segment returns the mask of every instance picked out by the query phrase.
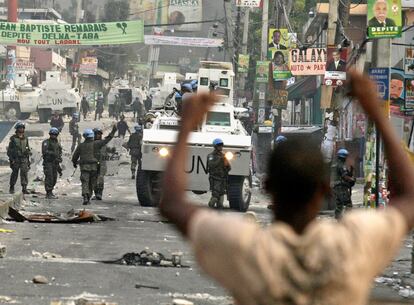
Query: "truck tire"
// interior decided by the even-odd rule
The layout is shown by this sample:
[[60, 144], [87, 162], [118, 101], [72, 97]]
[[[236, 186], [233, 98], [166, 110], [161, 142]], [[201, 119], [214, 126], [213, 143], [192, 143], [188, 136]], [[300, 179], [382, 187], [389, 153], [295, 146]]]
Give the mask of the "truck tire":
[[231, 209], [242, 212], [246, 212], [248, 210], [251, 198], [251, 191], [252, 183], [251, 176], [246, 177], [242, 176], [228, 176], [228, 185], [227, 196], [229, 203]]
[[20, 117], [21, 111], [20, 113], [20, 108], [18, 104], [8, 104], [10, 105], [6, 105], [5, 111], [5, 115], [8, 120], [18, 120]]
[[47, 123], [51, 115], [51, 111], [50, 111], [47, 109], [40, 109], [38, 110], [39, 118], [39, 122], [42, 123]]
[[150, 171], [138, 170], [136, 177], [136, 188], [138, 200], [141, 206], [148, 207], [154, 207], [158, 206], [160, 199], [161, 195], [160, 184], [161, 177], [159, 173]]
[[26, 120], [30, 118], [31, 114], [31, 113], [22, 112], [20, 115], [19, 119], [22, 120]]

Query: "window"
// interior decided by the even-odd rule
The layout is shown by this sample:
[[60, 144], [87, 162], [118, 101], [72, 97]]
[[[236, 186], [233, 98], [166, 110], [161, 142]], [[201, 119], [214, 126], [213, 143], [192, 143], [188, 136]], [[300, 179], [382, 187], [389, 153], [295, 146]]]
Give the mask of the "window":
[[200, 85], [203, 86], [208, 86], [209, 82], [209, 78], [205, 77], [201, 77], [200, 80]]
[[223, 126], [228, 127], [231, 125], [230, 118], [230, 113], [224, 112], [209, 112], [208, 111], [206, 124], [208, 125], [219, 126]]
[[221, 78], [220, 81], [219, 86], [222, 87], [228, 87], [229, 85], [229, 79], [225, 78]]

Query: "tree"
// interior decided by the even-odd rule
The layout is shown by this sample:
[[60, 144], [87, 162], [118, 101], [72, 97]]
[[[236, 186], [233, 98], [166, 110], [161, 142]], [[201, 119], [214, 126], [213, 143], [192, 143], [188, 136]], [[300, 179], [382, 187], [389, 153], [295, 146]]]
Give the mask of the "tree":
[[105, 5], [104, 10], [104, 20], [102, 20], [106, 22], [119, 21], [128, 20], [129, 18], [129, 10], [130, 12], [129, 2], [125, 0], [120, 0], [114, 1], [108, 0]]

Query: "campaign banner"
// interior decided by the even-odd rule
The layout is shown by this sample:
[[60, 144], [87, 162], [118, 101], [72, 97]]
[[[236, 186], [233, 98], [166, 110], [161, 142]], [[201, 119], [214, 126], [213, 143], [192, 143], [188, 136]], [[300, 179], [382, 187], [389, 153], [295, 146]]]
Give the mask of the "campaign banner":
[[287, 29], [281, 29], [271, 28], [269, 29], [268, 40], [268, 49], [269, 59], [272, 59], [271, 56], [276, 50], [288, 50], [290, 42], [289, 38], [289, 34]]
[[346, 78], [347, 53], [347, 49], [338, 50], [337, 47], [330, 46], [327, 50], [327, 58], [326, 69], [324, 79], [324, 84], [328, 86], [342, 86]]
[[269, 61], [257, 61], [256, 66], [256, 82], [259, 83], [268, 83], [269, 79]]
[[202, 25], [201, 23], [187, 24], [181, 24], [184, 23], [193, 22], [197, 22], [203, 19], [203, 4], [202, 0], [170, 0], [169, 5], [169, 11], [168, 24], [174, 24], [174, 30], [181, 31], [200, 31]]
[[239, 7], [250, 7], [252, 8], [257, 7], [255, 8], [260, 7], [261, 3], [261, 0], [236, 0], [236, 6]]
[[390, 69], [388, 68], [370, 68], [369, 71], [369, 77], [376, 83], [377, 87], [377, 91], [378, 95], [382, 100], [387, 101], [389, 100], [389, 96], [390, 76]]
[[84, 75], [97, 75], [98, 65], [98, 59], [95, 57], [85, 57], [81, 59], [81, 63], [79, 69], [79, 73], [83, 74]]
[[404, 66], [405, 74], [408, 75], [414, 75], [414, 49], [412, 48], [407, 48], [405, 49]]
[[247, 54], [239, 54], [238, 63], [238, 72], [243, 73], [247, 73], [249, 69], [249, 64], [250, 56]]
[[87, 46], [112, 45], [140, 43], [144, 42], [144, 21], [136, 20], [134, 21], [124, 21], [104, 23], [63, 24], [41, 24], [19, 23], [0, 22], [0, 44], [45, 47]]
[[219, 47], [223, 45], [223, 39], [204, 38], [200, 37], [187, 37], [169, 36], [149, 35], [145, 35], [144, 39], [146, 45], [161, 45], [180, 46], [197, 47], [201, 47], [210, 48]]
[[303, 75], [324, 75], [326, 70], [327, 54], [327, 48], [309, 48], [304, 50], [300, 49], [291, 49], [290, 54], [289, 60], [291, 73], [296, 76]]
[[273, 79], [276, 81], [280, 81], [289, 79], [292, 75], [290, 71], [289, 64], [289, 50], [274, 50], [272, 53], [272, 63]]
[[404, 70], [400, 69], [393, 68], [391, 69], [390, 84], [390, 88], [389, 86], [390, 94], [390, 105], [398, 108], [403, 109], [405, 104], [405, 82], [406, 76], [404, 72]]
[[368, 0], [368, 10], [367, 14], [368, 26], [368, 38], [390, 38], [401, 37], [402, 31], [402, 17], [401, 0]]

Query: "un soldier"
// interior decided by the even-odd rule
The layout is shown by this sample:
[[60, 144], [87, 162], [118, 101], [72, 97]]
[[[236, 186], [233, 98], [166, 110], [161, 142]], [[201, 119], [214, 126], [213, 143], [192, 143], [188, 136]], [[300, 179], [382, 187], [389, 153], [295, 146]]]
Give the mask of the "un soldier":
[[53, 126], [49, 132], [50, 138], [43, 141], [42, 146], [43, 166], [45, 178], [46, 199], [56, 199], [59, 198], [52, 193], [57, 181], [58, 172], [61, 177], [61, 169], [60, 164], [62, 161], [62, 148], [57, 138], [59, 134], [59, 130]]
[[223, 148], [224, 142], [220, 139], [215, 139], [213, 142], [214, 147], [214, 151], [208, 155], [207, 167], [209, 175], [210, 189], [212, 193], [211, 198], [209, 202], [209, 207], [214, 208], [216, 205], [218, 209], [223, 207], [224, 194], [226, 193], [228, 172], [231, 170], [231, 167], [223, 152]]
[[[107, 170], [107, 163], [106, 165], [107, 157], [107, 153], [110, 151], [106, 144], [99, 149], [94, 151], [95, 155], [95, 157], [98, 161], [98, 173], [96, 187], [94, 188], [95, 198], [97, 200], [102, 200], [102, 198], [104, 187], [104, 178], [106, 174]], [[94, 131], [95, 141], [102, 141], [102, 137], [103, 133], [101, 129], [100, 128], [96, 128], [92, 131]]]
[[20, 176], [22, 188], [22, 192], [25, 194], [28, 194], [27, 188], [28, 180], [28, 172], [30, 168], [30, 160], [31, 152], [28, 139], [24, 134], [25, 130], [25, 125], [20, 122], [15, 125], [16, 133], [10, 138], [10, 142], [7, 150], [7, 154], [9, 158], [10, 165], [12, 172], [10, 179], [10, 187], [9, 191], [12, 195], [14, 192], [14, 187], [17, 181], [18, 176], [20, 170]]
[[86, 205], [90, 203], [91, 195], [96, 186], [96, 182], [98, 174], [98, 161], [96, 158], [95, 152], [99, 150], [104, 146], [109, 143], [114, 136], [114, 135], [117, 130], [115, 125], [110, 134], [104, 140], [94, 141], [94, 133], [92, 129], [86, 129], [83, 134], [85, 140], [83, 143], [79, 144], [74, 153], [72, 159], [73, 165], [76, 169], [79, 161], [81, 172], [82, 193], [83, 199], [83, 205]]
[[142, 127], [141, 125], [137, 125], [134, 127], [135, 133], [131, 134], [131, 135], [127, 144], [127, 147], [131, 156], [131, 167], [132, 179], [135, 179], [136, 168], [138, 163], [138, 169], [141, 169], [142, 165], [142, 153], [141, 149], [142, 145], [142, 138], [143, 136], [142, 131]]
[[72, 118], [72, 119], [69, 123], [69, 130], [70, 134], [72, 137], [72, 143], [71, 150], [72, 154], [74, 150], [76, 146], [76, 145], [80, 144], [81, 138], [81, 136], [79, 132], [79, 124], [78, 126], [79, 118], [79, 114], [77, 113], [73, 113]]
[[344, 206], [345, 206], [347, 210], [352, 209], [352, 201], [351, 196], [352, 192], [352, 188], [355, 184], [355, 179], [352, 172], [353, 172], [352, 168], [348, 169], [346, 165], [346, 160], [349, 154], [349, 152], [345, 149], [340, 149], [337, 153], [337, 162], [335, 170], [334, 194], [336, 203], [335, 216], [336, 220], [342, 217]]

